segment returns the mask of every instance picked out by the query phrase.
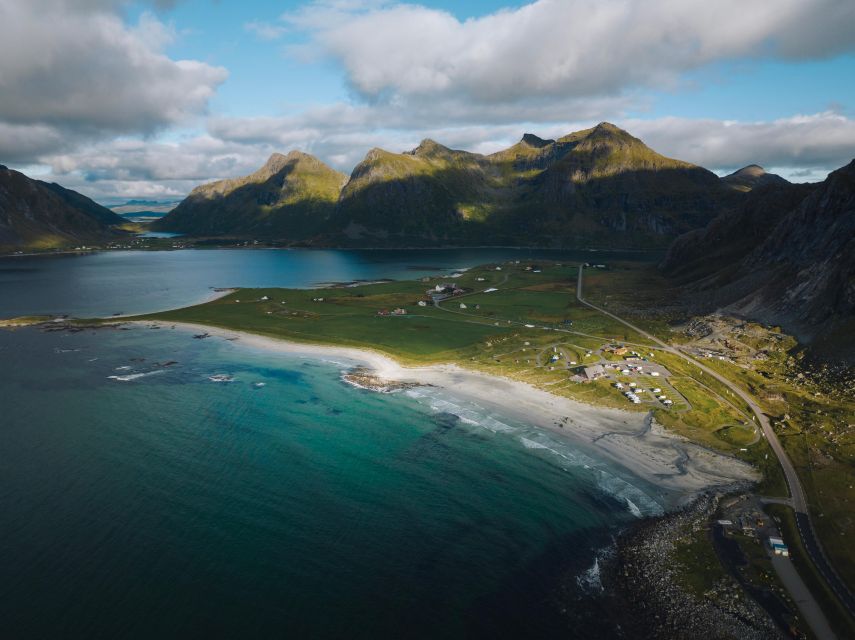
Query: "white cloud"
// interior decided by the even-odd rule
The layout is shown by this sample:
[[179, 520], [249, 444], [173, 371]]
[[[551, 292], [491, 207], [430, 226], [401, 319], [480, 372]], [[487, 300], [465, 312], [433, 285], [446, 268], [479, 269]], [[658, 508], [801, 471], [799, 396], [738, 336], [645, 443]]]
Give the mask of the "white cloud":
[[[327, 0], [307, 5], [275, 24], [249, 22], [243, 27], [268, 40], [290, 32], [309, 38], [299, 55], [332, 57], [342, 67], [356, 98], [277, 117], [209, 117], [205, 132], [178, 138], [158, 137], [161, 131], [195, 125], [227, 71], [201, 62], [172, 60], [163, 51], [177, 35], [169, 25], [149, 15], [131, 27], [120, 17], [125, 0], [0, 0], [0, 162], [23, 164], [37, 162], [47, 167], [47, 177], [95, 197], [182, 195], [203, 181], [251, 173], [274, 151], [305, 150], [348, 173], [374, 145], [402, 152], [429, 136], [448, 146], [486, 153], [514, 144], [526, 131], [553, 138], [607, 119], [616, 122], [660, 152], [724, 172], [755, 162], [797, 179], [818, 179], [855, 156], [855, 121], [831, 111], [760, 123], [678, 118], [627, 119], [626, 112], [644, 112], [655, 94], [649, 89], [678, 84], [686, 71], [719, 61], [763, 57], [794, 59], [820, 57], [851, 49], [855, 40], [855, 3], [850, 0], [779, 0], [774, 5], [726, 0], [543, 0], [463, 22], [443, 11], [385, 0]], [[156, 7], [170, 6], [170, 0], [149, 0]]]
[[311, 48], [335, 59], [345, 71], [348, 82], [362, 97], [385, 100], [392, 96], [461, 96], [478, 103], [527, 101], [536, 96], [574, 98], [617, 94], [633, 87], [663, 87], [677, 81], [681, 73], [718, 61], [749, 57], [814, 58], [850, 50], [855, 44], [855, 4], [850, 0], [777, 0], [774, 4], [731, 0], [539, 0], [521, 7], [463, 21], [446, 12], [417, 5], [382, 2], [318, 2], [283, 16], [284, 23], [312, 34]]
[[[833, 112], [794, 116], [766, 122], [745, 122], [665, 117], [653, 120], [629, 120], [622, 122], [631, 132], [662, 153], [721, 171], [730, 171], [752, 163], [781, 170], [795, 180], [823, 179], [828, 172], [850, 162], [855, 156], [855, 120]], [[798, 175], [800, 170], [807, 175]]]
[[[83, 140], [124, 133], [150, 133], [186, 120], [205, 111], [209, 100], [228, 74], [224, 69], [193, 60], [172, 60], [162, 50], [176, 36], [171, 28], [149, 14], [144, 14], [137, 25], [127, 26], [117, 10], [122, 3], [99, 0], [72, 3], [59, 0], [0, 0], [0, 124], [7, 135], [0, 137], [0, 156], [22, 158], [30, 147], [35, 154], [53, 139], [56, 143], [55, 150]], [[32, 133], [37, 137], [32, 143], [17, 144]]]
[[262, 40], [274, 40], [280, 37], [288, 31], [286, 27], [261, 21], [252, 21], [244, 24], [244, 29], [249, 32], [254, 34]]

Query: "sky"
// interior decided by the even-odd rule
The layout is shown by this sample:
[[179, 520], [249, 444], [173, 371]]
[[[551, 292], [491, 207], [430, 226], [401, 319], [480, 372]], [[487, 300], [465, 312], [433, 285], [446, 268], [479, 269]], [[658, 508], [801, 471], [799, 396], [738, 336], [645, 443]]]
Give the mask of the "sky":
[[609, 120], [666, 155], [699, 164], [722, 175], [754, 162], [793, 181], [816, 181], [855, 158], [855, 3], [850, 0], [783, 0], [749, 3], [739, 0], [456, 0], [426, 0], [420, 4], [382, 0], [0, 0], [0, 162], [34, 177], [58, 182], [107, 204], [134, 198], [177, 200], [202, 182], [252, 173], [274, 152], [306, 151], [348, 174], [373, 146], [403, 152], [428, 137], [448, 146], [487, 154], [516, 143], [526, 131], [550, 139]]

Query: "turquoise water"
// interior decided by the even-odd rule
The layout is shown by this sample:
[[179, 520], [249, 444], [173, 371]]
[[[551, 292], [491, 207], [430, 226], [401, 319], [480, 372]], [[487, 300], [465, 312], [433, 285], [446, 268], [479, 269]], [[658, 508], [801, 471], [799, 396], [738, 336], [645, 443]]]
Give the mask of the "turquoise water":
[[[429, 389], [381, 395], [349, 386], [339, 378], [348, 364], [275, 355], [218, 338], [198, 340], [184, 331], [137, 329], [71, 332], [0, 331], [0, 613], [4, 637], [279, 637], [332, 638], [615, 637], [614, 617], [597, 587], [595, 561], [620, 529], [658, 507], [641, 484], [550, 435]], [[409, 272], [412, 263], [390, 268], [364, 266], [341, 275]], [[110, 287], [136, 291], [131, 269], [118, 269]], [[185, 291], [193, 290], [206, 276], [200, 272], [183, 275]], [[47, 276], [39, 265], [30, 284], [36, 291]], [[77, 274], [77, 286], [97, 291], [89, 276]], [[93, 293], [88, 309], [110, 303]], [[306, 281], [306, 271], [294, 271], [288, 278]], [[218, 374], [234, 377], [232, 382], [211, 381]], [[82, 303], [58, 294], [60, 302]]]
[[[180, 637], [192, 632], [227, 636], [366, 637], [479, 637], [527, 628], [549, 638], [568, 626], [555, 598], [562, 579], [584, 573], [617, 528], [634, 519], [623, 501], [602, 490], [597, 473], [561, 460], [546, 449], [521, 446], [521, 431], [506, 432], [496, 417], [469, 415], [467, 423], [431, 407], [438, 399], [376, 394], [342, 383], [339, 364], [269, 355], [218, 339], [195, 340], [185, 332], [139, 329], [81, 334], [24, 332], [0, 333], [0, 357], [15, 376], [0, 379], [4, 410], [0, 439], [0, 500], [4, 521], [0, 536], [0, 608], [6, 631], [17, 637], [88, 636]], [[211, 382], [214, 374], [233, 375], [233, 383]]]

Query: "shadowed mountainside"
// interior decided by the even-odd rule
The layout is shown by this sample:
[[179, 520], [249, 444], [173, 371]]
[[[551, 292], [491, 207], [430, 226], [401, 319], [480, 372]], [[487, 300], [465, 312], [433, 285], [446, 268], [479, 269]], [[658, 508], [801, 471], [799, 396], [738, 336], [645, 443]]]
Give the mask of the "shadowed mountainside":
[[312, 237], [326, 228], [346, 177], [308, 154], [293, 151], [287, 155], [273, 154], [262, 168], [247, 177], [222, 180], [197, 187], [171, 212], [152, 227], [158, 230], [180, 232], [204, 236], [233, 235], [248, 235], [299, 240]]
[[[638, 248], [663, 247], [677, 234], [702, 226], [724, 209], [735, 206], [741, 195], [703, 168], [662, 156], [616, 126], [606, 123], [554, 140], [545, 140], [528, 133], [513, 147], [488, 156], [448, 148], [429, 139], [405, 154], [373, 148], [346, 179], [309, 155], [289, 153], [325, 176], [324, 189], [305, 199], [303, 186], [292, 186], [289, 176], [264, 169], [244, 179], [222, 181], [198, 188], [156, 227], [196, 235], [231, 235], [344, 246], [510, 245], [591, 246]], [[280, 192], [290, 194], [287, 202], [277, 199]], [[312, 214], [305, 214], [307, 201], [313, 205]]]
[[662, 265], [664, 272], [682, 282], [684, 290], [697, 309], [707, 311], [719, 308], [767, 323], [778, 324], [797, 335], [801, 341], [814, 343], [819, 350], [826, 349], [837, 358], [855, 360], [855, 345], [844, 337], [855, 328], [855, 167], [854, 162], [834, 172], [820, 185], [771, 185], [752, 192], [739, 210], [719, 216], [704, 229], [688, 233], [673, 243]]
[[702, 225], [736, 199], [714, 174], [700, 167], [661, 156], [621, 129], [605, 122], [593, 128], [571, 134], [553, 142], [527, 133], [515, 146], [488, 156], [450, 149], [427, 139], [411, 152], [400, 154], [375, 149], [355, 168], [340, 200], [336, 217], [347, 241], [381, 240], [385, 243], [532, 244], [548, 246], [605, 246], [638, 247], [661, 246], [679, 233]]
[[114, 226], [123, 224], [123, 218], [79, 193], [54, 184], [32, 179], [21, 173], [0, 165], [0, 249], [10, 250], [26, 248], [36, 248], [41, 249], [67, 246], [81, 242], [96, 242], [116, 237], [119, 233]]

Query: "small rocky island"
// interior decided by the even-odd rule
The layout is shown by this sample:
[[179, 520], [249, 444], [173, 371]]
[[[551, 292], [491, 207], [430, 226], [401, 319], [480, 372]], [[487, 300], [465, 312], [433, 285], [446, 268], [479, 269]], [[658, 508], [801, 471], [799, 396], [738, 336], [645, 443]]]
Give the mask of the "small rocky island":
[[420, 383], [412, 382], [391, 381], [378, 376], [370, 369], [363, 367], [357, 367], [342, 375], [342, 380], [354, 386], [365, 389], [381, 393], [392, 393], [420, 386], [429, 386]]

